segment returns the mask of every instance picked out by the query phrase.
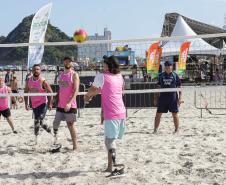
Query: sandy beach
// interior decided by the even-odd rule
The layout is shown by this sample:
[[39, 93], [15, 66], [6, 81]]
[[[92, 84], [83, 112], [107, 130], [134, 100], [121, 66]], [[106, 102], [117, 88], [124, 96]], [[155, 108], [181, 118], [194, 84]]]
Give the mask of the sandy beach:
[[[0, 37], [0, 185], [226, 185], [226, 0], [154, 1], [60, 1], [54, 0], [28, 1], [2, 0], [0, 8], [1, 24]], [[114, 139], [123, 134], [125, 124], [126, 128], [122, 140], [117, 140], [116, 149]], [[106, 122], [105, 129], [101, 121], [101, 112]], [[53, 110], [45, 112], [47, 102], [50, 109], [54, 106]], [[177, 103], [179, 107], [179, 129], [178, 127]], [[76, 134], [72, 124], [76, 118]], [[28, 110], [31, 105], [35, 110], [35, 117], [32, 110]], [[168, 113], [160, 114], [170, 109], [174, 114]], [[126, 123], [124, 122], [125, 114], [124, 104], [126, 108]], [[12, 124], [8, 107], [11, 111]], [[68, 120], [63, 122], [59, 125], [60, 120]], [[55, 122], [56, 109], [58, 110]], [[36, 96], [33, 100], [30, 96]], [[74, 112], [78, 112], [75, 118]]]
[[[103, 131], [103, 127], [100, 123], [100, 109], [83, 109], [76, 125], [77, 126], [79, 150], [73, 152], [69, 132], [66, 123], [62, 122], [59, 132], [59, 141], [62, 145], [61, 152], [52, 154], [48, 151], [53, 142], [53, 137], [42, 130], [37, 147], [34, 143], [32, 111], [26, 112], [22, 104], [18, 110], [12, 110], [13, 118], [18, 134], [13, 134], [5, 120], [1, 117], [0, 124], [0, 184], [56, 184], [63, 184], [67, 185], [78, 184], [161, 184], [201, 185], [199, 184], [221, 185], [226, 184], [226, 132], [225, 115], [212, 115], [205, 111], [203, 113], [203, 118], [200, 118], [200, 111], [195, 108], [193, 104], [193, 97], [189, 93], [184, 96], [185, 102], [181, 107], [180, 116], [180, 130], [179, 134], [173, 134], [173, 124], [171, 114], [165, 114], [162, 119], [158, 135], [152, 134], [155, 113], [156, 109], [128, 109], [127, 128], [124, 139], [118, 143], [117, 158], [117, 162], [125, 164], [126, 177], [115, 179], [111, 179], [104, 177], [109, 174], [102, 171], [106, 168], [107, 157], [104, 144]], [[46, 122], [51, 126], [54, 117], [55, 111], [50, 111], [46, 117]]]

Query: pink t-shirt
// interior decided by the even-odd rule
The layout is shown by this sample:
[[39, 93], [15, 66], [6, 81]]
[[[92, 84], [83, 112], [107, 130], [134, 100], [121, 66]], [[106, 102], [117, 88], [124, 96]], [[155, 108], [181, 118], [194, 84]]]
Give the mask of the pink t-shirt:
[[[59, 96], [58, 107], [61, 108], [65, 108], [66, 104], [67, 104], [73, 95], [74, 91], [74, 85], [75, 85], [73, 81], [73, 76], [75, 72], [73, 70], [69, 70], [71, 71], [67, 73], [63, 72], [60, 74], [59, 81]], [[77, 108], [76, 98], [72, 101], [71, 108]]]
[[[126, 112], [124, 104], [122, 94], [123, 96], [123, 91], [124, 81], [122, 75], [120, 74], [102, 73], [104, 74], [100, 74], [95, 77], [93, 85], [99, 88], [101, 88], [101, 94], [102, 106], [105, 120], [123, 119], [126, 118]], [[100, 83], [99, 86], [97, 85], [97, 81], [101, 82]], [[102, 79], [104, 80], [99, 80]]]
[[[9, 99], [8, 97], [0, 97], [0, 111], [1, 111], [5, 110], [9, 108], [9, 103], [8, 105]], [[0, 94], [7, 94], [8, 92], [9, 91], [7, 86], [5, 84], [4, 86], [0, 88]]]
[[[28, 81], [28, 84], [29, 92], [34, 93], [46, 93], [45, 89], [43, 89], [42, 84], [43, 86], [43, 82], [45, 79], [41, 77], [37, 80], [34, 80], [33, 77], [30, 77]], [[48, 102], [47, 96], [30, 96], [31, 100], [32, 108], [36, 108], [41, 105]]]

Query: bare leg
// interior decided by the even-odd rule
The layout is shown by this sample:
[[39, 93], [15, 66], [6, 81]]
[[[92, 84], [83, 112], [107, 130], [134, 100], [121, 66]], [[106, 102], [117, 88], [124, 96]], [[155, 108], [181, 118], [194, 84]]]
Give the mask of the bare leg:
[[157, 133], [157, 131], [159, 127], [162, 114], [163, 113], [160, 113], [156, 112], [155, 122], [154, 127], [154, 132], [152, 133]]
[[103, 113], [103, 109], [101, 109], [101, 124], [103, 124], [104, 120]]
[[14, 129], [14, 128], [11, 116], [10, 116], [6, 118], [8, 123], [10, 126], [13, 132], [13, 133], [17, 133]]
[[70, 132], [72, 141], [73, 143], [73, 150], [76, 150], [77, 148], [77, 136], [76, 131], [74, 125], [74, 123], [67, 123], [68, 128]]
[[175, 129], [175, 133], [177, 133], [179, 129], [179, 118], [178, 113], [172, 113], [174, 123]]
[[[116, 140], [115, 139], [105, 138], [105, 145], [107, 150], [108, 156], [108, 161], [107, 170], [106, 168], [105, 172], [112, 172], [113, 164], [114, 163], [115, 163], [115, 157], [116, 153], [115, 155], [116, 142], [115, 144]], [[113, 160], [113, 154], [114, 156], [114, 162]]]
[[12, 109], [15, 109], [15, 105], [16, 104], [12, 103]]

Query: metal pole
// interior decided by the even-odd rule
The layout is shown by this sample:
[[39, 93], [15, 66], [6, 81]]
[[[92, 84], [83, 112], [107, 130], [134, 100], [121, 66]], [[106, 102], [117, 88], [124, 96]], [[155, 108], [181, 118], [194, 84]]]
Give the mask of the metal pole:
[[23, 78], [24, 80], [23, 75], [23, 68], [22, 70], [22, 80], [21, 84], [23, 87]]

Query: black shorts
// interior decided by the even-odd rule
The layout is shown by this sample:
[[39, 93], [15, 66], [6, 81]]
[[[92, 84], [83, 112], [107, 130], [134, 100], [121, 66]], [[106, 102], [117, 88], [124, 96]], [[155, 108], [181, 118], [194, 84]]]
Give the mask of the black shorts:
[[[14, 104], [16, 104], [16, 100], [14, 100], [18, 98], [16, 96], [15, 99], [11, 99], [11, 103]], [[12, 90], [12, 93], [18, 93], [18, 91], [16, 90]]]
[[157, 108], [157, 112], [160, 113], [167, 113], [168, 111], [174, 113], [175, 113], [179, 112], [178, 107], [177, 99], [168, 99], [162, 98], [160, 97], [158, 101]]
[[12, 93], [18, 93], [18, 90], [12, 90]]
[[7, 118], [11, 116], [11, 113], [9, 108], [1, 111], [0, 112], [0, 117], [1, 115], [6, 118]]
[[77, 109], [75, 108], [69, 108], [71, 109], [67, 112], [65, 112], [65, 110], [63, 108], [57, 107], [57, 111], [63, 113], [72, 113], [77, 114]]
[[33, 108], [34, 118], [36, 119], [43, 120], [45, 117], [47, 110], [47, 104], [45, 103], [43, 104], [42, 104], [39, 106], [35, 108]]

